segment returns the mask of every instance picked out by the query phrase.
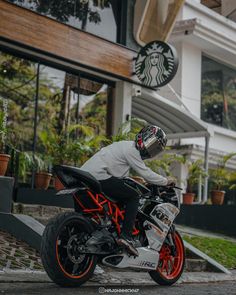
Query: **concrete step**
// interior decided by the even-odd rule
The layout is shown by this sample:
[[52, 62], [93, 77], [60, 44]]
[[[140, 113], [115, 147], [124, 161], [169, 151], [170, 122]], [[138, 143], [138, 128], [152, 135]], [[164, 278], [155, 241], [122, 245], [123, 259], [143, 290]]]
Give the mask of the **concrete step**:
[[201, 259], [199, 259], [187, 258], [185, 261], [185, 271], [190, 272], [201, 272], [209, 270], [207, 268], [207, 262], [205, 260]]
[[63, 208], [52, 206], [35, 205], [31, 204], [14, 203], [13, 206], [13, 213], [16, 214], [22, 214], [31, 216], [36, 219], [38, 218], [47, 221], [48, 220], [59, 213], [64, 212], [71, 211], [74, 209]]

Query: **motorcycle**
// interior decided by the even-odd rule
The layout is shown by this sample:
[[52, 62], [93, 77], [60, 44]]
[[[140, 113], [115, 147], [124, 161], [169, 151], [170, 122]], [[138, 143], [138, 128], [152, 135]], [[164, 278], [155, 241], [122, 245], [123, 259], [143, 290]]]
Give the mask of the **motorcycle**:
[[150, 184], [144, 185], [130, 178], [124, 178], [125, 183], [138, 191], [140, 198], [140, 205], [132, 233], [139, 256], [133, 256], [115, 242], [120, 236], [125, 210], [123, 206], [102, 192], [100, 183], [89, 173], [74, 167], [58, 165], [53, 168], [57, 176], [66, 188], [57, 193], [57, 195], [66, 195], [71, 194], [73, 198], [75, 211], [67, 212], [56, 215], [46, 226], [42, 237], [41, 250], [41, 259], [46, 272], [53, 282], [64, 287], [74, 287], [79, 286], [91, 278], [97, 264], [101, 264], [118, 269], [129, 268], [147, 271], [155, 282], [161, 285], [172, 285], [179, 279], [183, 271], [185, 262], [185, 253], [182, 239], [173, 223], [180, 210], [180, 202], [175, 190], [180, 188], [159, 186]]

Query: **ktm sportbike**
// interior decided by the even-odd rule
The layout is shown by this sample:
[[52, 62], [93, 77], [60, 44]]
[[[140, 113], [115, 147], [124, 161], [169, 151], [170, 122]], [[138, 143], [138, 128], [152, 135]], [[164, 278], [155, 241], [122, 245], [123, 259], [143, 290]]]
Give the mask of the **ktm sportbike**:
[[65, 188], [57, 193], [57, 195], [72, 195], [74, 202], [74, 211], [59, 214], [49, 221], [43, 233], [41, 247], [41, 257], [43, 265], [48, 275], [55, 283], [64, 287], [74, 287], [79, 286], [89, 280], [98, 264], [120, 269], [129, 268], [148, 272], [153, 280], [161, 285], [173, 285], [180, 277], [184, 269], [185, 255], [183, 242], [173, 223], [180, 210], [180, 202], [175, 188], [148, 184], [144, 185], [130, 178], [124, 178], [125, 184], [136, 190], [140, 196], [140, 204], [132, 234], [139, 255], [135, 257], [117, 243], [121, 233], [125, 210], [125, 206], [106, 195], [102, 192], [100, 183], [89, 173], [74, 167], [59, 165], [53, 169]]

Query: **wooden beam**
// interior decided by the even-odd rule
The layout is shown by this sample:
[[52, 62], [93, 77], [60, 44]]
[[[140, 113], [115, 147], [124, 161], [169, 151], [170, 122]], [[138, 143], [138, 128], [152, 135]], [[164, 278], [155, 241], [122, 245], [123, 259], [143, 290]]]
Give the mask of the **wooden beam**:
[[70, 62], [77, 63], [79, 66], [114, 76], [122, 80], [128, 80], [132, 81], [132, 67], [133, 59], [136, 55], [136, 52], [119, 45], [69, 26], [58, 22], [45, 16], [40, 15], [34, 12], [2, 0], [0, 0], [0, 38], [12, 42], [17, 42], [23, 46], [27, 46], [36, 51], [39, 50], [44, 53]]

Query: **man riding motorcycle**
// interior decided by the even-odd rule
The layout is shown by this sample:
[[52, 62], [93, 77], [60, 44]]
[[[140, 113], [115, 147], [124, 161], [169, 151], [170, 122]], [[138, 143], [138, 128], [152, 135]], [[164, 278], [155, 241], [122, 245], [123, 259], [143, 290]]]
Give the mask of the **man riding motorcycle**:
[[166, 134], [160, 127], [152, 125], [148, 125], [141, 130], [136, 136], [135, 141], [123, 141], [115, 142], [110, 145], [103, 148], [87, 161], [81, 168], [81, 169], [90, 173], [98, 180], [100, 181], [103, 192], [119, 202], [124, 202], [126, 210], [120, 237], [117, 243], [126, 247], [128, 251], [134, 255], [138, 256], [138, 252], [135, 248], [133, 239], [132, 238], [132, 231], [138, 210], [139, 202], [139, 193], [133, 188], [127, 185], [123, 180], [123, 178], [128, 176], [131, 167], [136, 173], [144, 178], [148, 182], [153, 184], [167, 186], [175, 184], [175, 179], [171, 177], [166, 178], [154, 172], [146, 166], [143, 160], [154, 157], [162, 151], [164, 150], [167, 142]]

